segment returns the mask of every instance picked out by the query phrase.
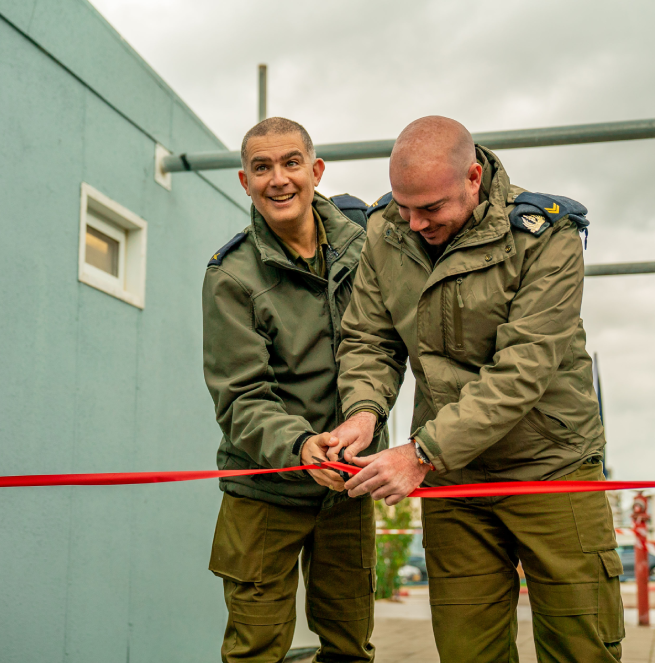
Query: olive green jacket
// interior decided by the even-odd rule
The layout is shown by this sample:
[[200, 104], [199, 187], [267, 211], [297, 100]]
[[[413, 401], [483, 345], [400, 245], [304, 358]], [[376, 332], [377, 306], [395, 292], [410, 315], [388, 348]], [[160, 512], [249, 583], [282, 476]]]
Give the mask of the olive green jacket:
[[[204, 347], [204, 373], [223, 435], [217, 455], [218, 469], [279, 468], [301, 465], [300, 447], [308, 436], [333, 429], [343, 421], [337, 387], [336, 351], [340, 342], [341, 317], [348, 304], [365, 234], [362, 228], [345, 217], [334, 204], [319, 194], [315, 194], [313, 205], [323, 221], [329, 244], [326, 250], [327, 279], [321, 278], [301, 269], [288, 259], [277, 238], [253, 206], [246, 239], [225, 255], [221, 265], [210, 265], [207, 270], [203, 290]], [[221, 480], [221, 488], [235, 494], [280, 504], [307, 506], [324, 503], [328, 491], [302, 471]]]
[[592, 380], [591, 360], [585, 349], [585, 334], [580, 316], [584, 271], [581, 240], [576, 225], [566, 215], [540, 236], [512, 227], [508, 217], [514, 199], [523, 189], [511, 185], [503, 166], [491, 151], [478, 147], [478, 159], [483, 165], [483, 184], [479, 206], [433, 267], [419, 237], [400, 216], [394, 202], [371, 216], [350, 306], [343, 318], [339, 387], [346, 416], [366, 402], [385, 416], [396, 399], [407, 358], [417, 381], [412, 432], [437, 469], [426, 477], [427, 484], [464, 483], [481, 481], [554, 479], [575, 470], [586, 458], [603, 453], [604, 436]]

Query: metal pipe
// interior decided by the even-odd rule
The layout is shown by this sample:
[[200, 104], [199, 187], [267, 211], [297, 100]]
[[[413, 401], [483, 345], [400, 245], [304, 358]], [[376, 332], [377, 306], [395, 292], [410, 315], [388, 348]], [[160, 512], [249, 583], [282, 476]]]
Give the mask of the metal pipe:
[[267, 116], [267, 64], [260, 64], [258, 69], [259, 73], [258, 78], [258, 122], [263, 121]]
[[[477, 133], [473, 134], [475, 142], [495, 150], [601, 142], [633, 140], [655, 138], [655, 119], [641, 120], [506, 131]], [[385, 158], [390, 156], [395, 139], [316, 145], [317, 156], [330, 161], [378, 158]], [[216, 152], [166, 156], [162, 161], [162, 169], [166, 172], [235, 168], [240, 167], [240, 157], [238, 152], [225, 152]], [[260, 91], [261, 89], [261, 68], [266, 65], [260, 65]], [[261, 91], [260, 93], [260, 117], [261, 115]]]
[[638, 263], [623, 263], [607, 264], [587, 265], [585, 268], [585, 277], [595, 276], [620, 275], [643, 274], [655, 273], [655, 262], [642, 262]]

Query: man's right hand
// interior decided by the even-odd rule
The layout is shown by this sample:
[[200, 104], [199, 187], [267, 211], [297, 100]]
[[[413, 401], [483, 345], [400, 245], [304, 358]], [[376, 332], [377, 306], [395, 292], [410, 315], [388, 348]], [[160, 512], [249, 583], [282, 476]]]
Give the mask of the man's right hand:
[[341, 448], [346, 447], [344, 457], [347, 462], [352, 462], [352, 458], [365, 449], [371, 444], [377, 423], [377, 416], [371, 412], [360, 410], [331, 432], [331, 437], [328, 443], [330, 447], [327, 455], [330, 460], [334, 461], [338, 460], [338, 455]]

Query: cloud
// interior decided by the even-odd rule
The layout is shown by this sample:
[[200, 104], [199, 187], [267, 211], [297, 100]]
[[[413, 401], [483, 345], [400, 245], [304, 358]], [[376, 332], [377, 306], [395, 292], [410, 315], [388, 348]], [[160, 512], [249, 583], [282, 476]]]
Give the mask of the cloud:
[[[409, 121], [426, 114], [443, 114], [461, 120], [472, 132], [621, 120], [653, 117], [655, 105], [655, 43], [652, 36], [655, 5], [648, 0], [619, 3], [602, 0], [558, 0], [535, 3], [507, 0], [412, 1], [372, 0], [319, 2], [315, 0], [216, 2], [208, 0], [93, 0], [93, 4], [226, 144], [236, 150], [245, 131], [256, 121], [257, 64], [269, 64], [269, 113], [291, 117], [305, 125], [317, 143], [393, 138]], [[655, 141], [503, 151], [500, 155], [513, 181], [529, 189], [562, 194], [581, 200], [590, 209], [591, 230], [586, 262], [655, 260], [655, 215], [651, 201]], [[650, 439], [655, 423], [651, 401], [655, 388], [655, 275], [587, 279], [583, 312], [590, 350], [599, 352], [604, 391], [610, 462], [618, 478], [646, 478], [655, 464], [655, 446]], [[389, 189], [386, 160], [329, 163], [321, 190], [329, 195], [346, 191], [371, 202]], [[411, 395], [404, 388], [401, 438], [408, 434]]]

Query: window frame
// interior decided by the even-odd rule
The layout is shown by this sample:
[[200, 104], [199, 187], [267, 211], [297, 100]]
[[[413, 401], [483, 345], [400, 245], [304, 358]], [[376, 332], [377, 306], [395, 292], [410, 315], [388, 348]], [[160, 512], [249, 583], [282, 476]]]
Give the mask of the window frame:
[[[81, 188], [79, 259], [78, 280], [140, 309], [145, 307], [145, 289], [147, 234], [147, 222], [126, 208], [112, 200], [83, 181]], [[86, 235], [87, 225], [119, 242], [119, 264], [117, 277], [86, 262]]]

